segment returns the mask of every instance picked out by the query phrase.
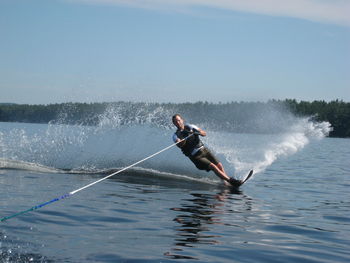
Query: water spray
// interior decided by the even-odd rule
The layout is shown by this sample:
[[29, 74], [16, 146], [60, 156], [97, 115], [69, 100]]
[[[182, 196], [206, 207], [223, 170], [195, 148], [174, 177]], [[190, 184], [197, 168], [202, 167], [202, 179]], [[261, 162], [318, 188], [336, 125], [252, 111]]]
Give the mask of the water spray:
[[32, 207], [26, 210], [18, 212], [12, 215], [4, 217], [0, 219], [0, 222], [3, 222], [7, 220], [21, 215], [41, 208], [48, 205], [53, 203], [67, 198], [81, 191], [101, 182], [109, 178], [135, 166], [149, 159], [154, 157], [159, 154], [171, 148], [192, 136], [194, 134], [190, 134], [190, 135], [179, 141], [166, 147], [159, 151], [155, 153], [150, 155], [145, 158], [134, 163], [124, 168], [106, 176], [100, 179], [82, 187], [78, 189], [72, 191], [59, 197], [43, 203]]

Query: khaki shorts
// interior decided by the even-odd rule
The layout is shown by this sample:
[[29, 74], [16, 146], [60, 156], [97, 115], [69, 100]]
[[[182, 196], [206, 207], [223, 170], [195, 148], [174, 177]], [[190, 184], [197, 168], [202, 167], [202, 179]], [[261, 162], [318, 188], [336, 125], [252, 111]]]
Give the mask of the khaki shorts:
[[194, 163], [197, 168], [201, 170], [205, 170], [209, 172], [211, 170], [210, 168], [210, 164], [213, 163], [216, 165], [220, 162], [216, 159], [216, 157], [206, 148], [204, 147], [198, 151], [194, 156], [189, 156], [190, 160]]

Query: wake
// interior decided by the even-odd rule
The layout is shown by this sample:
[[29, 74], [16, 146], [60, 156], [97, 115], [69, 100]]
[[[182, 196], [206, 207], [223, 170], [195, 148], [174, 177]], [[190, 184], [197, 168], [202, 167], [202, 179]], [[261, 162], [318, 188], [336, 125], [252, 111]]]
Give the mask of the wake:
[[285, 158], [296, 153], [302, 149], [313, 140], [319, 140], [327, 136], [332, 129], [329, 122], [314, 122], [308, 118], [302, 118], [298, 119], [295, 119], [288, 132], [270, 135], [251, 135], [248, 141], [243, 135], [238, 135], [229, 139], [230, 143], [228, 147], [218, 143], [217, 139], [210, 140], [210, 142], [217, 153], [223, 155], [227, 163], [226, 164], [234, 170], [238, 177], [242, 178], [250, 169], [254, 169], [254, 175], [258, 174], [264, 171], [269, 167], [277, 160], [281, 158]]
[[23, 161], [11, 160], [0, 158], [0, 170], [14, 170], [25, 171], [42, 174], [63, 174], [82, 175], [86, 175], [102, 177], [115, 178], [120, 177], [124, 179], [124, 180], [128, 178], [131, 180], [137, 178], [141, 182], [146, 182], [151, 179], [159, 181], [170, 181], [187, 182], [191, 183], [200, 184], [215, 185], [220, 182], [218, 179], [196, 177], [189, 174], [180, 174], [168, 172], [161, 171], [153, 169], [138, 167], [137, 166], [126, 169], [124, 167], [120, 167], [101, 169], [92, 170], [76, 169], [59, 169], [42, 165], [40, 164], [27, 162]]

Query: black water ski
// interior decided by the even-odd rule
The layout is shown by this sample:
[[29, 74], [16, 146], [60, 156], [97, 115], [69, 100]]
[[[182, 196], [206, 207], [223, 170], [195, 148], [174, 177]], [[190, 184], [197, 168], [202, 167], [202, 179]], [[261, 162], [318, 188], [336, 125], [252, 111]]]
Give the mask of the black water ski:
[[252, 169], [244, 180], [237, 180], [233, 178], [231, 178], [230, 183], [232, 187], [237, 188], [244, 184], [245, 182], [249, 180], [249, 178], [253, 175], [253, 171]]
[[248, 175], [245, 179], [246, 180], [243, 180], [242, 184], [244, 184], [247, 180], [251, 179], [250, 178], [253, 174], [253, 170], [251, 170]]

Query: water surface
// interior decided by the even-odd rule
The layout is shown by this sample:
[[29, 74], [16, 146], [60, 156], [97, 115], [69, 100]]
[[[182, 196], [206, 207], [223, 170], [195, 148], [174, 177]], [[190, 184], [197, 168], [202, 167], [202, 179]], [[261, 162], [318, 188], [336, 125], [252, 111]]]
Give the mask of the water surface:
[[[137, 169], [123, 173], [60, 201], [1, 223], [0, 234], [0, 262], [215, 262], [350, 262], [350, 191], [350, 139], [315, 139], [309, 138], [308, 142], [294, 152], [275, 155], [276, 159], [238, 190], [227, 189], [212, 175], [196, 171], [176, 148]], [[98, 154], [95, 160], [90, 153], [90, 143], [95, 144], [96, 152], [103, 153], [102, 149], [91, 136], [83, 137], [80, 132], [66, 137], [65, 141], [60, 137], [55, 137], [56, 146], [48, 146], [52, 137], [44, 126], [35, 126], [36, 131], [23, 125], [15, 132], [12, 126], [2, 130], [2, 140], [15, 138], [14, 132], [27, 137], [13, 142], [14, 148], [2, 141], [2, 167], [0, 171], [0, 198], [1, 216], [7, 216], [60, 196], [100, 178], [126, 163], [132, 162], [152, 151], [163, 147], [160, 142], [154, 148], [126, 154], [124, 159], [120, 158], [113, 164], [112, 160], [121, 150], [113, 151], [113, 146], [106, 149], [113, 157], [103, 159]], [[231, 171], [238, 162], [230, 164], [238, 155], [240, 163], [261, 166], [266, 161], [264, 154], [250, 152], [256, 142], [256, 151], [277, 149], [284, 137], [260, 135], [231, 134], [232, 144], [245, 140], [253, 145], [242, 149], [243, 153], [228, 155], [224, 147], [220, 147], [220, 141], [207, 140]], [[271, 141], [275, 138], [274, 144], [265, 144], [267, 137]], [[168, 138], [170, 133], [163, 130], [164, 138]], [[91, 159], [94, 165], [84, 169]], [[66, 158], [56, 158], [60, 151]], [[119, 147], [125, 141], [114, 141]], [[54, 150], [44, 154], [48, 147]], [[23, 144], [28, 150], [20, 149]], [[105, 137], [99, 140], [103, 145]], [[68, 138], [77, 144], [70, 144]], [[241, 174], [246, 173], [242, 167]]]

